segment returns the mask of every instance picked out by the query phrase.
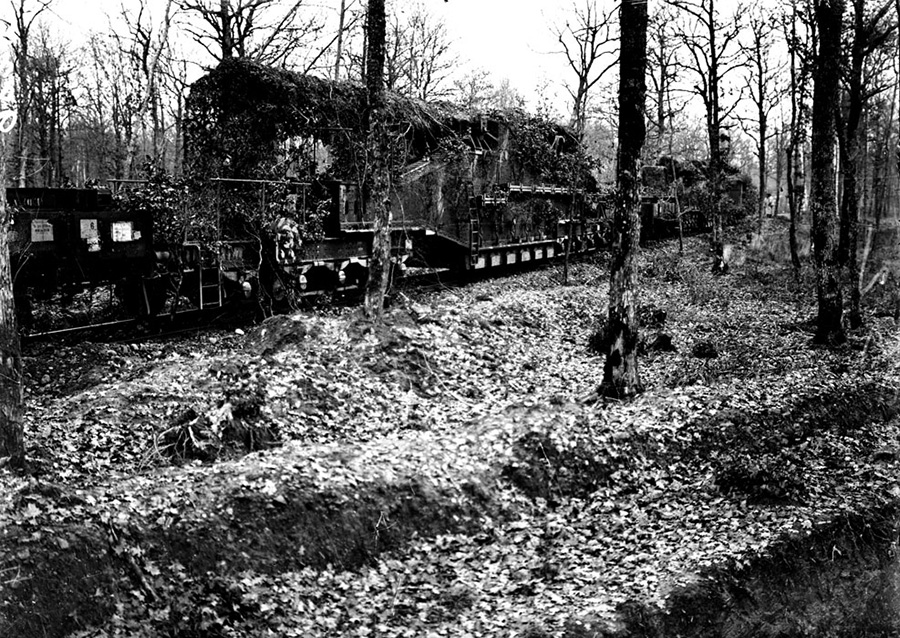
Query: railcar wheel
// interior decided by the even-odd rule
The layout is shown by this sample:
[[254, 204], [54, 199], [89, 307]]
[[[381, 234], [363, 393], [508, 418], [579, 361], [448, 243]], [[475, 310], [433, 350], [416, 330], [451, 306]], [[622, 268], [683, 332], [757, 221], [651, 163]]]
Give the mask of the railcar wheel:
[[339, 286], [348, 288], [353, 287], [360, 289], [364, 288], [369, 276], [368, 267], [361, 263], [352, 263], [339, 271], [338, 276]]
[[335, 290], [339, 285], [339, 278], [337, 272], [326, 265], [318, 265], [310, 268], [296, 278], [295, 285], [299, 292], [306, 295], [327, 293]]

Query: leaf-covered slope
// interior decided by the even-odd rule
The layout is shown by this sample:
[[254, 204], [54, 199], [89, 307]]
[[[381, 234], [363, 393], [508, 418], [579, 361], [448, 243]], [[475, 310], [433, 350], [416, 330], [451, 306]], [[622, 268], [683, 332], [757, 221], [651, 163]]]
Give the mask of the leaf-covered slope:
[[[594, 394], [602, 363], [586, 349], [594, 318], [605, 304], [605, 270], [589, 263], [575, 267], [576, 285], [561, 287], [551, 269], [482, 283], [460, 290], [416, 296], [393, 309], [390, 329], [363, 337], [348, 315], [296, 319], [298, 338], [271, 340], [277, 324], [265, 324], [249, 340], [231, 336], [183, 343], [175, 354], [159, 346], [117, 347], [91, 387], [43, 386], [31, 412], [29, 432], [42, 462], [40, 482], [8, 485], [0, 514], [4, 561], [6, 621], [40, 624], [52, 615], [57, 631], [89, 626], [115, 628], [125, 635], [386, 635], [580, 634], [576, 620], [614, 624], [634, 602], [660, 609], [716, 566], [758, 566], [788, 538], [832, 538], [835, 521], [897, 499], [897, 335], [885, 320], [871, 319], [870, 329], [841, 350], [812, 349], [805, 327], [812, 306], [786, 287], [763, 286], [750, 265], [726, 278], [711, 278], [699, 261], [662, 247], [644, 258], [645, 303], [667, 310], [661, 329], [671, 336], [678, 352], [648, 352], [641, 362], [649, 392], [630, 404], [600, 403]], [[165, 469], [153, 433], [165, 430], [188, 402], [198, 414], [213, 413], [234, 396], [234, 384], [263, 391], [266, 401], [253, 422], [295, 442], [238, 460]], [[32, 595], [80, 604], [47, 607], [23, 604]], [[719, 356], [697, 358], [694, 344], [711, 342]], [[108, 604], [83, 607], [100, 587]]]

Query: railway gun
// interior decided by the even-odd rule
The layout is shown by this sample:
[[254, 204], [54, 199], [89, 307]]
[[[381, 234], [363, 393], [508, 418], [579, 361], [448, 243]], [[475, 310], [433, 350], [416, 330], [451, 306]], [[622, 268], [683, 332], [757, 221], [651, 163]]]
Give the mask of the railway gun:
[[[187, 104], [184, 178], [110, 181], [110, 189], [8, 189], [7, 197], [15, 216], [11, 247], [20, 317], [29, 331], [41, 331], [54, 324], [36, 314], [34, 302], [55, 298], [65, 304], [87, 294], [91, 321], [171, 316], [188, 311], [208, 311], [249, 299], [270, 312], [275, 304], [326, 294], [352, 294], [365, 288], [375, 224], [365, 185], [365, 90], [360, 86], [297, 74], [243, 60], [227, 60], [193, 85]], [[536, 265], [567, 254], [575, 256], [599, 251], [607, 242], [609, 203], [600, 196], [583, 148], [565, 128], [519, 112], [472, 114], [446, 103], [427, 103], [391, 95], [388, 100], [392, 186], [390, 192], [393, 277], [422, 269], [457, 272], [489, 272]], [[707, 224], [697, 211], [684, 213], [668, 198], [645, 199], [646, 228], [653, 239], [677, 233], [671, 220], [679, 220], [685, 233], [705, 231]], [[97, 296], [110, 302], [102, 311], [90, 305]]]

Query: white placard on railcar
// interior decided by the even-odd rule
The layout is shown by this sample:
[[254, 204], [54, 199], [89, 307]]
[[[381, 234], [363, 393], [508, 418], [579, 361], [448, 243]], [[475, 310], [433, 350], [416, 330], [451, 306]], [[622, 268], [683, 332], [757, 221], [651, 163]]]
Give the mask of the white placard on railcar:
[[45, 219], [35, 219], [31, 221], [31, 242], [52, 242], [54, 239], [54, 232], [52, 223]]

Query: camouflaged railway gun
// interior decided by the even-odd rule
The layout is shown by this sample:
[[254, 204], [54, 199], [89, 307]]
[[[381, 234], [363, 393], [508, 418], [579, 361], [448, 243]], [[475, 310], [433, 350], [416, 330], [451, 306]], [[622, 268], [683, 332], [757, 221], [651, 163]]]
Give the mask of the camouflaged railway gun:
[[[367, 280], [374, 225], [373, 212], [366, 202], [366, 186], [359, 183], [365, 152], [365, 90], [349, 82], [334, 82], [241, 60], [228, 60], [193, 85], [187, 104], [186, 165], [193, 178], [216, 184], [210, 195], [216, 202], [203, 227], [217, 229], [215, 241], [241, 241], [249, 231], [267, 244], [254, 277], [264, 291], [302, 296], [362, 288]], [[567, 252], [575, 254], [598, 250], [603, 244], [605, 218], [602, 209], [590, 203], [593, 180], [582, 148], [566, 128], [519, 113], [472, 114], [446, 103], [428, 103], [390, 94], [387, 101], [391, 155], [392, 257], [397, 274], [410, 267], [472, 272], [541, 263]]]

